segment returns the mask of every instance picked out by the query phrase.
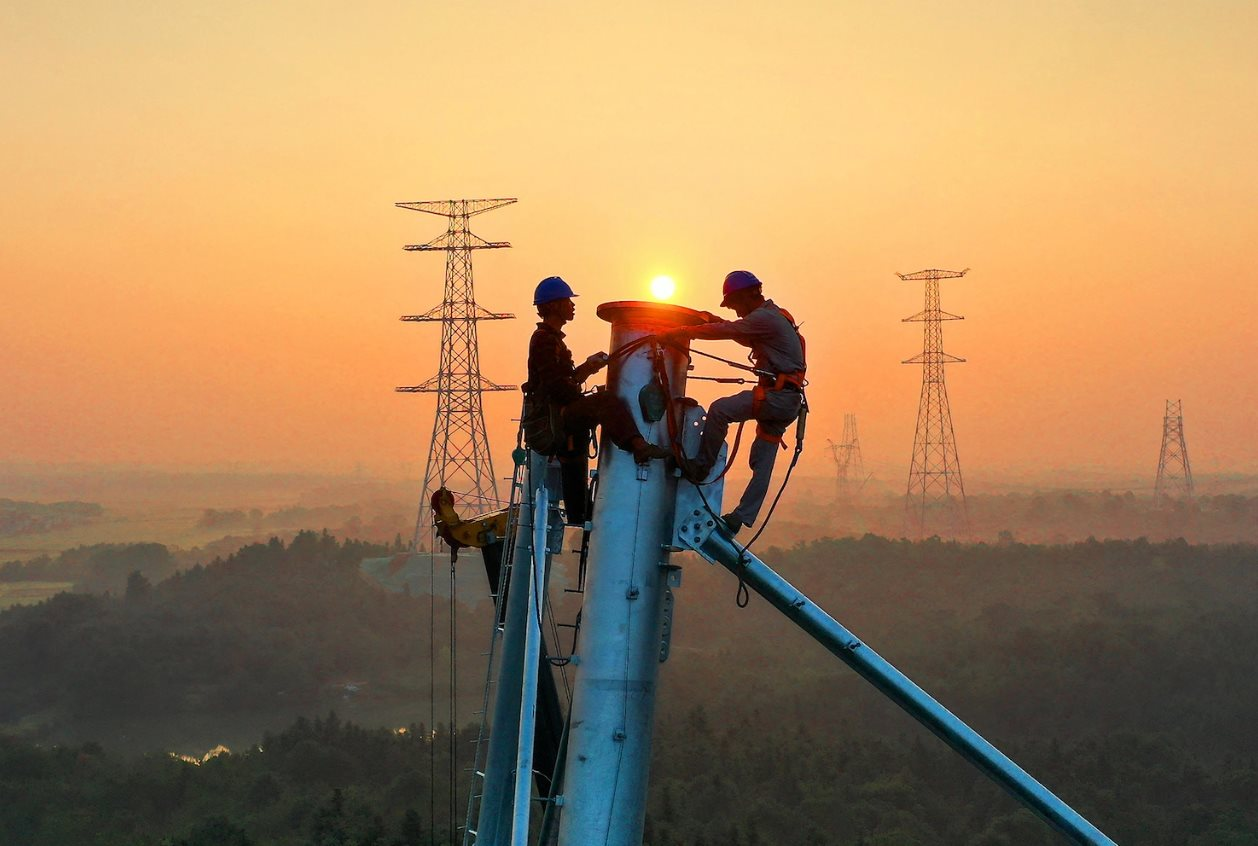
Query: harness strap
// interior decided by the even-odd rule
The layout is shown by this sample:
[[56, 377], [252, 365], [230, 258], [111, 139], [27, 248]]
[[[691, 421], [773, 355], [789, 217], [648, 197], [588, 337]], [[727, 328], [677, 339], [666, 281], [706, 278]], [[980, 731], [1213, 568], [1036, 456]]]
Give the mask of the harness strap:
[[796, 332], [801, 348], [804, 364], [804, 369], [788, 373], [777, 374], [774, 390], [782, 390], [785, 385], [790, 384], [795, 386], [802, 392], [805, 382], [807, 363], [806, 342], [803, 336], [799, 331], [798, 324], [789, 311], [779, 306], [778, 310], [788, 321]]
[[786, 450], [787, 448], [782, 435], [775, 435], [769, 432], [764, 428], [762, 423], [757, 422], [756, 433], [756, 439], [778, 445], [782, 450]]
[[[739, 448], [742, 436], [744, 426], [746, 421], [743, 421], [738, 424], [732, 448], [728, 453], [726, 462], [724, 467], [721, 471], [712, 481], [714, 482], [723, 478], [729, 471], [734, 464]], [[698, 480], [697, 485], [703, 481]]]
[[802, 393], [805, 386], [806, 369], [787, 373], [783, 373], [777, 374], [773, 384], [772, 390], [779, 391], [783, 390], [789, 385], [796, 389]]
[[767, 396], [767, 386], [763, 384], [757, 384], [752, 390], [752, 406], [751, 410], [753, 418], [758, 417], [761, 408]]

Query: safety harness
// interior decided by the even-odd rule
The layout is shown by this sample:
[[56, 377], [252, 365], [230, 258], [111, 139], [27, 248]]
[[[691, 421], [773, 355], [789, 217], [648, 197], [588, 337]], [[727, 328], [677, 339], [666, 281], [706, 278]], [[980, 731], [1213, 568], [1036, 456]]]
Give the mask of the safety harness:
[[[806, 342], [799, 330], [798, 325], [791, 314], [785, 309], [777, 307], [796, 333], [801, 345], [801, 356], [804, 361], [804, 368], [793, 372], [773, 374], [761, 374], [758, 384], [753, 389], [752, 414], [757, 420], [756, 439], [775, 444], [785, 451], [787, 447], [782, 436], [773, 434], [767, 431], [759, 420], [759, 411], [765, 400], [769, 391], [795, 390], [801, 394], [801, 414], [806, 414], [806, 404], [802, 400], [806, 383]], [[737, 437], [734, 448], [737, 449]]]

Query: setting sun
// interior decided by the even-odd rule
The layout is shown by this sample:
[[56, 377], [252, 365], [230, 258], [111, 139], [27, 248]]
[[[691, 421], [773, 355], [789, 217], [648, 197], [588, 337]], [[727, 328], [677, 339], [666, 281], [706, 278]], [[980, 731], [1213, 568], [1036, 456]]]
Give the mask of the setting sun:
[[665, 275], [660, 275], [652, 279], [650, 285], [652, 295], [658, 300], [667, 300], [671, 298], [675, 292], [676, 286], [672, 277]]

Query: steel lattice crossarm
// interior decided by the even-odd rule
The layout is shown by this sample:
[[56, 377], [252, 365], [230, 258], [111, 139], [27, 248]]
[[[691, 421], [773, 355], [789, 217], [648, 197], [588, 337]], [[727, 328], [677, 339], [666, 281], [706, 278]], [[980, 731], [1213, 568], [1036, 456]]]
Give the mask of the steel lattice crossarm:
[[519, 198], [495, 198], [493, 199], [455, 200], [419, 201], [394, 203], [396, 207], [428, 213], [440, 216], [450, 217], [463, 216], [470, 217], [500, 208], [517, 202]]
[[965, 363], [967, 359], [939, 351], [927, 352], [920, 353], [909, 359], [902, 360], [901, 364], [934, 363], [942, 364], [951, 363]]
[[[516, 315], [509, 313], [494, 313], [475, 303], [443, 303], [421, 314], [413, 315], [403, 315], [399, 319], [405, 322], [439, 322], [446, 319], [473, 320], [497, 320], [514, 319]], [[464, 308], [463, 313], [456, 313], [460, 306]], [[446, 313], [449, 308], [450, 314]]]
[[933, 311], [921, 311], [909, 317], [903, 318], [901, 322], [926, 322], [934, 320], [965, 320], [964, 316], [956, 315], [940, 310]]
[[935, 281], [950, 278], [959, 278], [964, 276], [968, 273], [969, 267], [960, 271], [956, 271], [937, 269], [927, 269], [908, 274], [897, 273], [897, 276], [904, 281]]
[[489, 242], [469, 231], [444, 233], [428, 243], [415, 245], [405, 245], [403, 249], [407, 251], [441, 251], [507, 248], [511, 246], [510, 242], [504, 241]]
[[[478, 374], [452, 374], [456, 376], [464, 375], [470, 382], [478, 382], [471, 386], [470, 390], [479, 392], [514, 391], [519, 387], [515, 385], [504, 385], [493, 382]], [[447, 389], [438, 376], [430, 379], [418, 385], [412, 386], [400, 386], [395, 388], [395, 392], [414, 393], [434, 393]]]

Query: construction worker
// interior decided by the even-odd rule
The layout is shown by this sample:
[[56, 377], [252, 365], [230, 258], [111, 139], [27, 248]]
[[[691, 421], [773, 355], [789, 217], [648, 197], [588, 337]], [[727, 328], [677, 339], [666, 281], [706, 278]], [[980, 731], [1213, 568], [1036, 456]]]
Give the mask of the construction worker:
[[586, 445], [593, 427], [601, 425], [609, 439], [618, 447], [633, 454], [635, 462], [641, 464], [671, 456], [668, 449], [647, 442], [640, 433], [628, 407], [620, 397], [602, 390], [585, 395], [581, 388], [585, 379], [607, 366], [609, 359], [605, 352], [594, 353], [578, 366], [564, 341], [562, 327], [574, 318], [576, 293], [561, 277], [551, 276], [541, 281], [535, 289], [534, 304], [541, 319], [530, 340], [528, 359], [528, 381], [523, 387], [526, 399], [525, 432], [527, 445], [544, 453], [564, 457], [586, 456]]
[[688, 469], [692, 478], [706, 478], [714, 465], [731, 423], [756, 420], [756, 435], [748, 453], [752, 476], [737, 507], [722, 517], [731, 534], [755, 522], [767, 493], [778, 450], [784, 447], [782, 435], [801, 413], [806, 365], [803, 340], [791, 315], [763, 296], [761, 281], [748, 270], [735, 270], [724, 278], [722, 307], [732, 309], [739, 319], [675, 329], [661, 335], [663, 341], [730, 339], [749, 348], [753, 366], [760, 376], [756, 388], [714, 401], [708, 411], [697, 455]]

